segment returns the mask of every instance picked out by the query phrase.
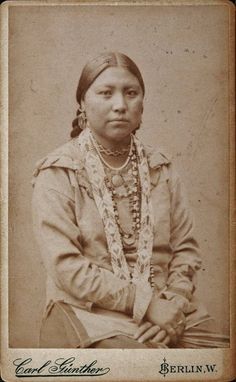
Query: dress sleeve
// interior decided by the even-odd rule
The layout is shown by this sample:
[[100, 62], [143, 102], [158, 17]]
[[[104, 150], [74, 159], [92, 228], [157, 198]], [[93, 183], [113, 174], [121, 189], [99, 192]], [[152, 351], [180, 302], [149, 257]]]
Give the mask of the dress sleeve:
[[169, 172], [169, 185], [171, 204], [171, 229], [170, 242], [173, 253], [173, 258], [169, 265], [169, 274], [167, 284], [167, 289], [165, 293], [165, 297], [170, 300], [174, 298], [184, 309], [187, 309], [189, 299], [190, 301], [195, 288], [195, 278], [196, 272], [201, 266], [201, 261], [198, 244], [194, 236], [194, 229], [193, 218], [190, 211], [189, 205], [184, 188], [177, 173], [173, 170], [172, 165], [170, 165]]
[[134, 308], [137, 297], [136, 287], [128, 281], [122, 280], [117, 277], [110, 271], [91, 263], [83, 254], [83, 248], [81, 244], [81, 236], [78, 225], [76, 223], [74, 190], [71, 184], [67, 169], [52, 167], [40, 171], [35, 182], [33, 197], [33, 217], [35, 234], [39, 244], [45, 266], [47, 271], [53, 279], [57, 287], [75, 298], [104, 308], [110, 310], [120, 311], [132, 316], [139, 321], [146, 312], [143, 312], [135, 317]]

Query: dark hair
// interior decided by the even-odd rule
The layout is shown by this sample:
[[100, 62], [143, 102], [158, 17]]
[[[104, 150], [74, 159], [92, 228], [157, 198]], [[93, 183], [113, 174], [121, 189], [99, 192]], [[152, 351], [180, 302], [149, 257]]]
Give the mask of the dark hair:
[[87, 63], [83, 69], [80, 77], [77, 89], [76, 95], [76, 99], [79, 105], [79, 108], [76, 113], [77, 117], [73, 120], [72, 125], [71, 138], [75, 137], [80, 134], [81, 130], [78, 122], [78, 118], [81, 112], [80, 105], [81, 107], [81, 100], [83, 100], [86, 92], [91, 85], [100, 74], [106, 69], [110, 67], [123, 67], [130, 71], [138, 80], [142, 89], [144, 95], [145, 91], [145, 88], [142, 76], [137, 66], [129, 57], [124, 54], [117, 52], [109, 52], [107, 53], [103, 53], [98, 56]]

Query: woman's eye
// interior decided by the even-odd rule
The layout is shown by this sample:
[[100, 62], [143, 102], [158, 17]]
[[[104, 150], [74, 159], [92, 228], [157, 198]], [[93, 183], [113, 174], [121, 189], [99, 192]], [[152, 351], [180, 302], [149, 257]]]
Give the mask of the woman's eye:
[[138, 92], [137, 94], [137, 91], [133, 90], [128, 90], [127, 93], [128, 96], [133, 97], [137, 96]]
[[98, 93], [100, 94], [107, 97], [110, 96], [112, 95], [110, 94], [112, 94], [110, 90], [103, 90]]

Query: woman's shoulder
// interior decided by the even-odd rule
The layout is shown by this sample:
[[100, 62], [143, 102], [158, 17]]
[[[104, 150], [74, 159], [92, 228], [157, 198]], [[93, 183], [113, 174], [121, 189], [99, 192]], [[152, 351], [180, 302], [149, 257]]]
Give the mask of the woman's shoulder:
[[60, 167], [66, 169], [77, 171], [83, 167], [80, 151], [76, 145], [76, 141], [73, 139], [60, 146], [42, 158], [36, 163], [34, 172], [34, 176], [37, 176], [40, 171], [48, 168], [55, 167]]
[[155, 147], [149, 145], [145, 145], [144, 148], [150, 168], [156, 169], [162, 166], [166, 166], [170, 165], [172, 160], [170, 155], [168, 154], [166, 150], [161, 148]]
[[150, 180], [152, 187], [155, 187], [158, 183], [160, 179], [164, 180], [171, 184], [175, 181], [176, 176], [178, 175], [176, 171], [172, 160], [172, 156], [168, 153], [166, 149], [145, 145], [144, 148], [146, 155], [149, 167]]

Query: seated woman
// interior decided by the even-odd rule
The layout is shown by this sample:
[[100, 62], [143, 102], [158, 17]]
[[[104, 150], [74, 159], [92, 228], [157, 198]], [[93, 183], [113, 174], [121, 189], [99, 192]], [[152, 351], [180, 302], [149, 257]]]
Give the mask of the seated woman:
[[114, 348], [186, 347], [215, 347], [224, 346], [226, 338], [212, 333], [212, 319], [193, 295], [195, 287], [195, 275], [201, 264], [198, 246], [194, 238], [192, 219], [180, 179], [174, 170], [172, 162], [164, 153], [143, 145], [135, 134], [141, 123], [145, 88], [142, 76], [136, 64], [124, 54], [114, 52], [102, 54], [88, 63], [82, 71], [77, 91], [78, 110], [69, 142], [54, 151], [38, 163], [35, 175], [33, 202], [34, 228], [47, 272], [47, 307], [41, 328], [40, 347], [62, 348], [79, 347]]

